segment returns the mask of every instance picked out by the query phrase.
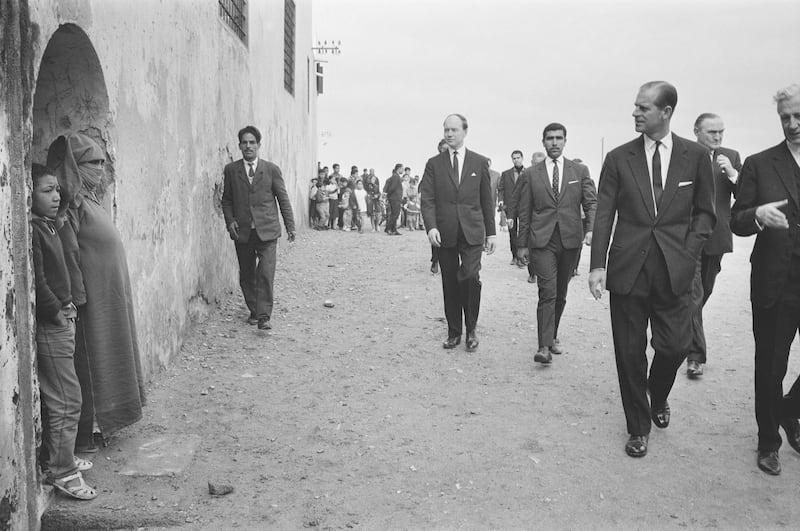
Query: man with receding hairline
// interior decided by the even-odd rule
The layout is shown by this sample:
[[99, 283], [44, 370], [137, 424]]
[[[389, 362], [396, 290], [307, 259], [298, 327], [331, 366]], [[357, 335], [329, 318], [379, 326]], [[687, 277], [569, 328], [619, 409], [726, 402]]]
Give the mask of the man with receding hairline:
[[712, 166], [716, 191], [715, 208], [717, 223], [702, 252], [693, 288], [693, 339], [687, 358], [687, 377], [694, 379], [703, 374], [707, 356], [707, 346], [704, 330], [702, 312], [705, 304], [712, 293], [716, 277], [720, 271], [722, 255], [733, 251], [732, 233], [729, 225], [731, 205], [731, 196], [736, 196], [736, 185], [741, 167], [741, 162], [738, 152], [721, 146], [724, 133], [724, 123], [718, 115], [710, 113], [703, 113], [695, 120], [694, 131], [698, 143], [707, 149]]
[[488, 159], [464, 147], [468, 124], [465, 116], [454, 114], [446, 117], [443, 126], [447, 149], [428, 160], [420, 186], [422, 214], [431, 246], [439, 247], [439, 262], [441, 271], [445, 312], [448, 325], [448, 336], [442, 345], [446, 349], [454, 348], [461, 342], [462, 330], [466, 326], [466, 349], [474, 352], [479, 343], [476, 332], [482, 286], [480, 280], [481, 254], [485, 248], [488, 255], [495, 251], [495, 222]]
[[[621, 395], [629, 437], [624, 449], [630, 457], [643, 457], [647, 453], [651, 421], [661, 428], [669, 426], [671, 411], [667, 400], [678, 370], [686, 355], [691, 337], [691, 289], [700, 253], [715, 224], [713, 175], [707, 150], [696, 143], [670, 133], [670, 124], [677, 102], [677, 91], [671, 84], [661, 81], [647, 83], [640, 88], [634, 106], [635, 129], [643, 135], [607, 153], [599, 179], [598, 197], [591, 248], [589, 289], [597, 300], [609, 289], [612, 332]], [[651, 344], [655, 352], [648, 376], [647, 339], [648, 323], [651, 330]]]

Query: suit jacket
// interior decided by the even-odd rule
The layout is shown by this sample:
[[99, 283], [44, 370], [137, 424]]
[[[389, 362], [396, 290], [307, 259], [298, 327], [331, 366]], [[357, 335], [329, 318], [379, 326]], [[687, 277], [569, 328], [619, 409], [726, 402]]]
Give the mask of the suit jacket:
[[383, 192], [386, 193], [388, 201], [392, 201], [401, 202], [403, 195], [403, 191], [402, 178], [394, 172], [386, 181], [384, 185]]
[[275, 240], [281, 236], [277, 202], [287, 231], [295, 232], [292, 208], [280, 169], [272, 163], [259, 158], [255, 173], [252, 186], [245, 172], [243, 158], [225, 165], [224, 172], [223, 193], [221, 203], [227, 228], [234, 220], [238, 222], [239, 242], [245, 242], [249, 240], [251, 228], [253, 224], [258, 237], [263, 241]]
[[645, 262], [653, 237], [665, 257], [672, 290], [675, 295], [686, 294], [691, 288], [697, 261], [716, 221], [714, 209], [715, 192], [710, 158], [707, 150], [696, 143], [672, 134], [673, 145], [670, 164], [664, 183], [660, 205], [656, 214], [652, 193], [652, 184], [646, 160], [643, 135], [611, 151], [606, 157], [599, 180], [597, 205], [591, 250], [591, 269], [607, 267], [606, 285], [609, 291], [621, 294], [629, 294]]
[[462, 165], [463, 170], [460, 183], [453, 171], [448, 150], [438, 154], [427, 161], [420, 187], [422, 213], [425, 226], [429, 231], [434, 228], [439, 230], [443, 247], [455, 247], [457, 243], [459, 225], [469, 245], [484, 245], [486, 237], [495, 235], [495, 220], [487, 158], [466, 148]]
[[[715, 160], [712, 165], [716, 190], [715, 209], [717, 220], [715, 227], [704, 248], [704, 253], [708, 255], [721, 255], [733, 251], [731, 227], [729, 223], [731, 214], [731, 196], [736, 196], [737, 185], [731, 182]], [[716, 150], [715, 159], [717, 154], [722, 154], [728, 157], [736, 170], [741, 173], [742, 166], [739, 153], [731, 149], [721, 147]]]
[[[758, 233], [751, 257], [751, 299], [754, 305], [767, 308], [775, 304], [784, 289], [788, 278], [794, 247], [800, 239], [800, 193], [798, 186], [800, 171], [785, 142], [749, 157], [745, 161], [739, 179], [737, 198], [732, 210], [730, 225], [734, 233], [742, 237]], [[788, 199], [788, 204], [780, 209], [788, 217], [789, 229], [758, 228], [756, 224], [755, 211], [761, 204]]]
[[583, 226], [581, 216], [581, 207], [585, 213], [587, 221], [587, 232], [592, 230], [594, 220], [597, 197], [594, 184], [590, 177], [588, 168], [565, 158], [561, 172], [561, 190], [556, 201], [544, 161], [526, 169], [519, 178], [523, 180], [519, 201], [519, 228], [517, 244], [519, 247], [542, 248], [547, 246], [557, 223], [563, 247], [569, 249], [579, 248], [583, 240]]
[[513, 191], [517, 182], [521, 177], [515, 179], [515, 170], [513, 167], [502, 172], [498, 184], [498, 199], [504, 203], [504, 208], [508, 216], [509, 213], [509, 206], [513, 201]]

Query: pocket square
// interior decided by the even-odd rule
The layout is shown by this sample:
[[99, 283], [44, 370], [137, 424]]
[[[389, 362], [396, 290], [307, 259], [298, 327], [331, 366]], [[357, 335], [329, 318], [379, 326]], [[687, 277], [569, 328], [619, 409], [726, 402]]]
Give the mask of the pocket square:
[[693, 181], [685, 181], [683, 182], [679, 182], [678, 186], [681, 187], [688, 186], [693, 184]]
[[572, 184], [580, 182], [577, 180], [572, 180], [574, 181], [569, 181], [568, 184]]
[[472, 177], [477, 175], [476, 174], [475, 172], [474, 172], [472, 172], [470, 176]]

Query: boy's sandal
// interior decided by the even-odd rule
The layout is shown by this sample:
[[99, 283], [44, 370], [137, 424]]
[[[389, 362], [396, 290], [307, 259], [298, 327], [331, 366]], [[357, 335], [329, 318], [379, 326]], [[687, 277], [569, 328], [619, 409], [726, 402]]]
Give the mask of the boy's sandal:
[[[75, 499], [82, 500], [91, 500], [97, 497], [97, 492], [86, 484], [80, 472], [75, 472], [77, 473], [62, 478], [52, 479], [50, 481], [54, 488], [66, 495]], [[73, 481], [78, 481], [78, 485], [70, 485], [68, 484]]]
[[91, 461], [81, 458], [77, 456], [74, 456], [74, 462], [79, 471], [83, 472], [92, 469], [93, 465]]

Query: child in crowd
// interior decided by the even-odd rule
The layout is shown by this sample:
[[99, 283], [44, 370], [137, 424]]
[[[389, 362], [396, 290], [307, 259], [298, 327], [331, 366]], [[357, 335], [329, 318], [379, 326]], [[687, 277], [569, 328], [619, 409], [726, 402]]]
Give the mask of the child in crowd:
[[415, 188], [409, 186], [407, 200], [404, 206], [404, 210], [406, 214], [407, 227], [412, 232], [418, 228], [420, 209], [418, 194]]
[[93, 467], [91, 462], [75, 456], [74, 451], [82, 403], [81, 389], [74, 365], [76, 308], [72, 300], [72, 289], [63, 244], [56, 230], [55, 223], [60, 203], [60, 187], [53, 171], [41, 165], [33, 164], [32, 169], [33, 188], [31, 210], [32, 244], [35, 281], [37, 326], [36, 332], [38, 372], [42, 403], [45, 410], [44, 421], [44, 441], [49, 457], [49, 469], [47, 479], [57, 490], [75, 499], [90, 500], [97, 496], [96, 491], [85, 483], [81, 473]]
[[339, 209], [343, 212], [342, 221], [343, 225], [342, 227], [344, 231], [350, 231], [352, 222], [352, 211], [350, 208], [350, 198], [351, 192], [349, 188], [345, 186], [340, 192], [340, 196]]
[[358, 233], [364, 233], [364, 226], [366, 222], [367, 214], [367, 192], [364, 188], [363, 182], [360, 179], [356, 181], [356, 187], [353, 193], [357, 207], [354, 213], [357, 217]]

